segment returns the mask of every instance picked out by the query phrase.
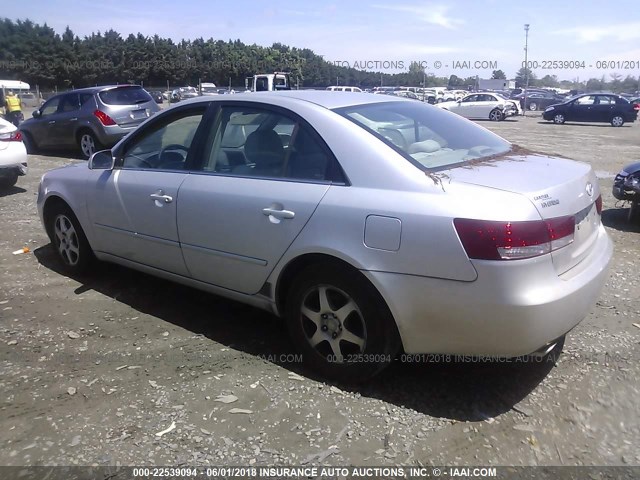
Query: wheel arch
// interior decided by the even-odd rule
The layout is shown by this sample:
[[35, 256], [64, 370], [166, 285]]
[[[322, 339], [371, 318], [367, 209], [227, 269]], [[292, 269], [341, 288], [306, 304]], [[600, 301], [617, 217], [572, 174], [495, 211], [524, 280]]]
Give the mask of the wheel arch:
[[336, 256], [326, 253], [304, 253], [290, 260], [281, 270], [277, 278], [274, 295], [277, 313], [283, 315], [286, 310], [286, 302], [287, 296], [293, 285], [293, 281], [297, 275], [305, 269], [313, 265], [325, 265], [329, 264], [339, 268], [347, 269], [356, 272], [361, 279], [372, 287], [378, 295], [380, 299], [389, 311], [390, 316], [394, 319], [395, 328], [399, 335], [397, 323], [386, 300], [374, 283], [356, 267], [347, 261]]
[[52, 241], [52, 236], [51, 225], [48, 220], [53, 211], [57, 208], [63, 207], [68, 209], [73, 212], [68, 202], [60, 196], [55, 194], [50, 196], [45, 200], [42, 211], [43, 223], [47, 234]]

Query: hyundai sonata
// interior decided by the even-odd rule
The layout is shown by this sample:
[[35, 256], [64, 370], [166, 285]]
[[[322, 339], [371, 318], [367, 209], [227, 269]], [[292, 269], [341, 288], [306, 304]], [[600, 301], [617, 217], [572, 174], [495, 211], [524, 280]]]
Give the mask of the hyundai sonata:
[[116, 263], [259, 307], [285, 317], [292, 339], [309, 365], [327, 377], [351, 380], [367, 379], [392, 361], [398, 351], [509, 357], [547, 351], [586, 316], [604, 285], [613, 247], [601, 222], [602, 201], [597, 180], [590, 165], [526, 151], [458, 115], [419, 102], [383, 95], [313, 91], [284, 91], [245, 95], [206, 97], [185, 101], [149, 119], [110, 150], [96, 153], [88, 163], [46, 172], [40, 184], [38, 207], [42, 222], [65, 267], [72, 272], [82, 271], [95, 258]]

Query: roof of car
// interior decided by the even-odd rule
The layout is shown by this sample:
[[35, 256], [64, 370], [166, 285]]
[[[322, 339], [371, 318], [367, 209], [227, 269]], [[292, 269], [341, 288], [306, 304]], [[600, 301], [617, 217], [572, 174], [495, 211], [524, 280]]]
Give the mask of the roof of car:
[[106, 85], [80, 88], [71, 90], [66, 92], [60, 92], [60, 94], [67, 93], [94, 93], [116, 88], [129, 87], [140, 87], [139, 85], [127, 84], [122, 84], [118, 85]]
[[[381, 103], [393, 101], [400, 102], [414, 102], [412, 100], [396, 96], [378, 95], [361, 92], [340, 92], [340, 94], [331, 91], [323, 90], [284, 90], [276, 92], [264, 92], [242, 93], [236, 95], [231, 99], [240, 101], [245, 100], [251, 101], [259, 99], [271, 103], [277, 103], [277, 99], [284, 97], [309, 102], [330, 109], [334, 109], [356, 105]], [[213, 96], [207, 96], [186, 100], [183, 104], [187, 102], [192, 103], [221, 100]], [[228, 101], [228, 98], [223, 99]]]

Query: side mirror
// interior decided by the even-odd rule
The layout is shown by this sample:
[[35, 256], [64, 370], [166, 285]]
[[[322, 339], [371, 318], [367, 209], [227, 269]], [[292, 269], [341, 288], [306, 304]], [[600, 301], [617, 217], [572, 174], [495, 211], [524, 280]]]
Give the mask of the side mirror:
[[41, 111], [38, 109], [37, 109], [32, 112], [32, 116], [35, 118], [37, 118], [41, 117]]
[[113, 169], [115, 161], [112, 154], [111, 150], [105, 150], [93, 153], [88, 162], [88, 168], [92, 170], [109, 170]]

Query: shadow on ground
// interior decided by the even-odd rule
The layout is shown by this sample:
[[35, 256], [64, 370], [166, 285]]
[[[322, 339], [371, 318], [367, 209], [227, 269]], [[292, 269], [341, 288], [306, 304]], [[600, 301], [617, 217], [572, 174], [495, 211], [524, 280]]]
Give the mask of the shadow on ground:
[[606, 209], [602, 211], [602, 221], [605, 226], [623, 232], [640, 232], [640, 223], [633, 223], [628, 220], [629, 210], [628, 202], [625, 208], [618, 208]]
[[[443, 361], [433, 354], [418, 362], [397, 360], [387, 369], [367, 383], [356, 385], [335, 384], [344, 390], [375, 398], [432, 416], [467, 421], [478, 421], [505, 413], [522, 400], [544, 379], [555, 364], [553, 359], [538, 361], [516, 359], [500, 362], [465, 362]], [[82, 285], [74, 291], [79, 295], [91, 289], [125, 304], [136, 310], [202, 335], [211, 340], [247, 354], [271, 358], [277, 358], [295, 351], [283, 322], [272, 314], [232, 301], [115, 265], [98, 263], [91, 275], [72, 278]], [[40, 264], [65, 276], [53, 247], [49, 244], [34, 251]], [[307, 370], [299, 363], [275, 363], [279, 366], [322, 382], [326, 381]]]
[[0, 197], [4, 197], [26, 192], [27, 190], [19, 186], [15, 185], [13, 186], [8, 188], [0, 189]]

